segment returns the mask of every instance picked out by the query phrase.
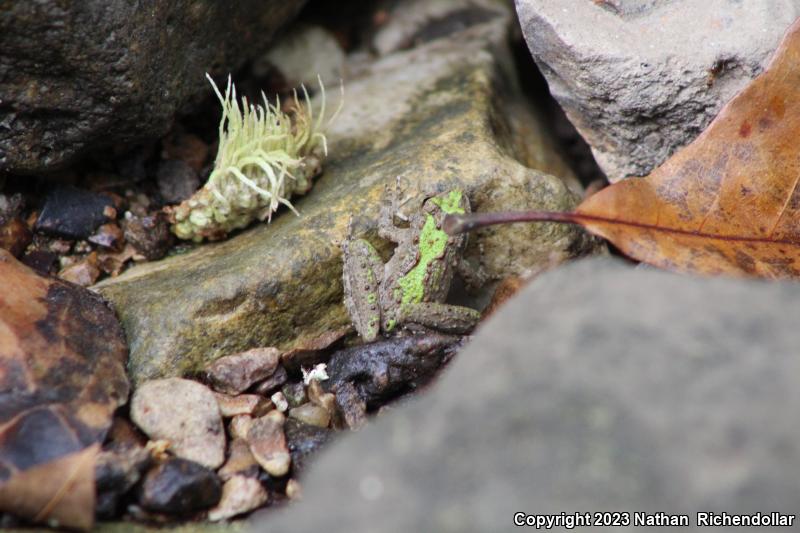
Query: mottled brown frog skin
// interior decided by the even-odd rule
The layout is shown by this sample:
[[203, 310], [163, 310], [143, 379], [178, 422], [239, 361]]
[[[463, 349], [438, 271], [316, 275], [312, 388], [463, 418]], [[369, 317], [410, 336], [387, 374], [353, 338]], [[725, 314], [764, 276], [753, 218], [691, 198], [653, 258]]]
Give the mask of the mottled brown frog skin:
[[383, 206], [379, 220], [378, 231], [380, 236], [397, 244], [394, 254], [385, 266], [374, 247], [365, 240], [347, 238], [343, 244], [345, 305], [357, 330], [365, 341], [374, 341], [381, 332], [389, 334], [400, 326], [415, 324], [444, 332], [465, 333], [472, 329], [481, 317], [479, 312], [469, 308], [444, 303], [455, 271], [459, 267], [466, 242], [465, 235], [448, 236], [441, 228], [446, 214], [465, 214], [470, 212], [469, 200], [461, 190], [453, 190], [428, 199], [422, 204], [422, 209], [412, 216], [408, 228], [394, 226], [393, 217], [397, 209], [397, 194], [393, 195], [391, 204]]

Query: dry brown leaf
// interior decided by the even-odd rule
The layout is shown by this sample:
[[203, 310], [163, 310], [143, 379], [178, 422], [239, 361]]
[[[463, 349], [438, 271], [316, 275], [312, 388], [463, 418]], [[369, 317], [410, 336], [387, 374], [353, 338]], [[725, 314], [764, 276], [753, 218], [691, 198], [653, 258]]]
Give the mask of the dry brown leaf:
[[752, 275], [771, 278], [800, 276], [800, 97], [800, 21], [796, 21], [787, 33], [766, 70], [726, 105], [712, 123], [693, 143], [681, 150], [646, 178], [625, 180], [603, 190], [584, 201], [577, 210], [585, 227], [611, 241], [624, 253], [636, 259], [665, 268], [713, 274], [723, 273]]
[[[105, 438], [114, 410], [128, 399], [128, 383], [124, 368], [127, 350], [123, 332], [112, 310], [94, 293], [61, 280], [42, 276], [20, 263], [4, 250], [0, 250], [0, 508], [32, 520], [54, 520], [65, 526], [80, 528], [92, 522], [94, 514], [94, 498], [78, 497], [77, 487], [81, 487], [85, 480], [93, 480], [94, 456], [89, 450]], [[29, 504], [21, 505], [17, 499], [23, 490], [31, 499]], [[42, 481], [44, 471], [50, 472], [51, 483]]]
[[93, 526], [95, 502], [95, 490], [94, 465], [101, 445], [96, 444], [79, 451], [17, 473], [4, 483], [0, 484], [0, 510], [54, 527], [65, 527], [84, 530], [88, 530]]
[[716, 118], [701, 135], [645, 178], [623, 180], [598, 192], [585, 200], [573, 213], [527, 213], [478, 215], [475, 219], [449, 222], [449, 230], [479, 227], [492, 223], [515, 221], [548, 221], [577, 223], [607, 239], [628, 256], [660, 267], [696, 273], [745, 275], [772, 278], [800, 277], [800, 103], [800, 22], [799, 18], [788, 30], [766, 70], [724, 106]]

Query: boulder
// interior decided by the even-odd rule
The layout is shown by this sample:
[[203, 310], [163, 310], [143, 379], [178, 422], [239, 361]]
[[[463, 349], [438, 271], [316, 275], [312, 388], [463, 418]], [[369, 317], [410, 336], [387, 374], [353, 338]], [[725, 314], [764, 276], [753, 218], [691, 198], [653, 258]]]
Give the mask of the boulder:
[[710, 122], [725, 103], [763, 70], [786, 29], [800, 14], [800, 4], [793, 0], [709, 0], [701, 2], [686, 0], [659, 2], [643, 0], [588, 1], [584, 0], [516, 0], [516, 6], [523, 32], [531, 53], [548, 82], [552, 94], [565, 110], [568, 117], [590, 145], [597, 161], [612, 183], [627, 176], [645, 176], [678, 149], [692, 141]]
[[[795, 325], [800, 308], [800, 285], [788, 282], [691, 278], [649, 269], [633, 268], [617, 259], [584, 260], [540, 276], [485, 323], [432, 389], [371, 422], [359, 432], [339, 438], [305, 471], [303, 501], [256, 524], [274, 531], [383, 532], [422, 531], [455, 532], [516, 531], [514, 513], [559, 515], [599, 511], [688, 513], [692, 527], [697, 525], [697, 512], [746, 514], [795, 513], [800, 485], [800, 425], [794, 423], [800, 404], [795, 378], [800, 374], [800, 331]], [[648, 531], [652, 528], [639, 526], [630, 530]]]
[[[419, 205], [425, 196], [455, 188], [465, 189], [476, 211], [512, 209], [570, 210], [578, 201], [573, 175], [558, 153], [546, 127], [518, 89], [507, 42], [512, 21], [510, 9], [492, 1], [492, 9], [473, 25], [372, 61], [345, 82], [345, 108], [327, 132], [329, 153], [324, 172], [308, 195], [294, 202], [299, 216], [284, 210], [268, 224], [259, 224], [224, 242], [206, 245], [188, 253], [134, 267], [122, 275], [97, 285], [97, 289], [115, 304], [131, 344], [130, 370], [134, 381], [161, 376], [176, 376], [199, 370], [221, 356], [259, 346], [273, 346], [285, 351], [349, 323], [342, 301], [340, 241], [346, 236], [351, 218], [355, 234], [375, 239], [377, 216], [388, 187], [395, 188], [398, 177], [406, 211]], [[491, 228], [477, 233], [467, 253], [473, 264], [481, 263], [489, 276], [496, 279], [550, 262], [552, 256], [567, 257], [588, 251], [593, 242], [577, 227], [546, 224]], [[337, 105], [335, 91], [330, 90], [328, 107]], [[390, 245], [376, 242], [386, 252]]]
[[264, 50], [276, 31], [297, 13], [306, 0], [247, 0], [233, 3], [222, 1], [158, 0], [144, 4], [122, 0], [90, 0], [75, 2], [47, 0], [36, 2], [5, 2], [0, 10], [0, 157], [0, 172], [23, 173], [42, 173], [65, 166], [85, 151], [114, 143], [128, 143], [165, 134], [175, 112], [198, 95], [208, 96], [209, 88], [203, 73], [224, 76]]

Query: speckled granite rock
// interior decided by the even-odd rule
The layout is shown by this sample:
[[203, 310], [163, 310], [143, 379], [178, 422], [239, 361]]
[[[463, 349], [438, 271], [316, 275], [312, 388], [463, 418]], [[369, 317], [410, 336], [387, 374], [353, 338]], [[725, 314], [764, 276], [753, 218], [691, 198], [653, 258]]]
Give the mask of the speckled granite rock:
[[[329, 133], [330, 156], [312, 192], [295, 203], [299, 217], [283, 211], [270, 225], [258, 225], [227, 241], [202, 247], [190, 253], [139, 266], [96, 287], [114, 302], [131, 344], [130, 371], [135, 381], [158, 376], [178, 375], [201, 368], [216, 358], [256, 346], [288, 348], [348, 323], [342, 300], [340, 243], [352, 216], [356, 234], [375, 235], [376, 219], [385, 191], [398, 177], [405, 196], [412, 200], [457, 186], [467, 190], [475, 210], [525, 209], [566, 210], [576, 205], [576, 195], [555, 175], [573, 178], [542, 125], [517, 88], [506, 43], [512, 18], [510, 11], [499, 2], [490, 18], [461, 31], [379, 59], [346, 82], [346, 106]], [[549, 261], [552, 255], [569, 256], [585, 251], [591, 241], [576, 227], [549, 224], [491, 228], [478, 233], [467, 253], [495, 278]]]

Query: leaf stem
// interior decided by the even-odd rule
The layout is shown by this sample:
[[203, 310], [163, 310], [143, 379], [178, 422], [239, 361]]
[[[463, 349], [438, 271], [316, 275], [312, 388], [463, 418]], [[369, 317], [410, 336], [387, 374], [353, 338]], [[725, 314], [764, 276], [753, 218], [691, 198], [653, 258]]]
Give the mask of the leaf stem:
[[581, 217], [575, 212], [522, 211], [518, 212], [473, 213], [466, 215], [447, 215], [443, 224], [443, 230], [450, 235], [467, 232], [484, 227], [498, 224], [522, 222], [548, 222], [580, 224]]

